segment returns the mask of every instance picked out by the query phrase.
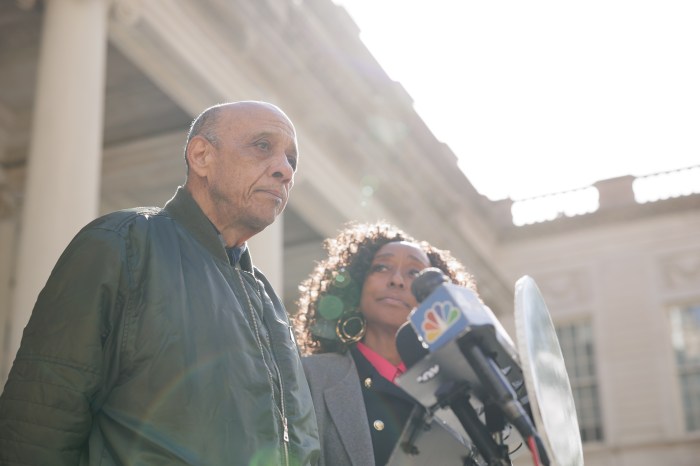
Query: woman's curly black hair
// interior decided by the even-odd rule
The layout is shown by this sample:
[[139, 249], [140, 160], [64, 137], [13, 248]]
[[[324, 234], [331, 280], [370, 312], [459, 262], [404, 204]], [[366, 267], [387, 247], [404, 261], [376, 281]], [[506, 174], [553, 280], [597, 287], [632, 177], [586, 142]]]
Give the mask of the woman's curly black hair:
[[347, 346], [338, 339], [335, 333], [336, 324], [340, 318], [356, 312], [359, 305], [363, 283], [376, 253], [381, 247], [390, 242], [405, 241], [417, 244], [428, 256], [431, 266], [439, 268], [455, 284], [469, 288], [476, 292], [476, 284], [472, 276], [449, 252], [435, 248], [425, 241], [418, 241], [398, 228], [388, 223], [382, 221], [375, 223], [350, 223], [333, 239], [326, 239], [323, 245], [328, 255], [324, 260], [318, 262], [310, 276], [299, 285], [300, 294], [297, 311], [292, 320], [298, 343], [302, 353], [307, 354], [347, 351]]

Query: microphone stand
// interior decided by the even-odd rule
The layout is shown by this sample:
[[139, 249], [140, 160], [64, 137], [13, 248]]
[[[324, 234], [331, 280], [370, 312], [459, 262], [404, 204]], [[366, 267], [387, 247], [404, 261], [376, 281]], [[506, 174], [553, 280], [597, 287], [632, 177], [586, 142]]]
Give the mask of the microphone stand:
[[486, 427], [481, 421], [476, 411], [469, 401], [469, 387], [467, 383], [460, 386], [450, 382], [440, 387], [436, 393], [438, 399], [441, 406], [449, 406], [482, 456], [489, 466], [510, 466], [511, 463], [507, 455], [507, 450], [497, 444]]
[[519, 432], [525, 442], [529, 445], [528, 439], [533, 438], [540, 460], [544, 466], [549, 466], [550, 462], [542, 441], [535, 428], [528, 414], [518, 400], [514, 390], [492, 358], [486, 356], [477, 342], [463, 342], [459, 346], [474, 371], [478, 376], [485, 388], [486, 393], [491, 396], [507, 418]]

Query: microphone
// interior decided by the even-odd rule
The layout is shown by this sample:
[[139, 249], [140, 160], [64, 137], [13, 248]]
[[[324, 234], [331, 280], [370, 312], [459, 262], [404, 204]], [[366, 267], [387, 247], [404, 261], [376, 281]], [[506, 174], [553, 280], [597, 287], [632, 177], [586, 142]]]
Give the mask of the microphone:
[[405, 365], [407, 369], [414, 365], [429, 353], [428, 349], [422, 345], [410, 322], [406, 322], [398, 330], [395, 338], [398, 351], [402, 361]]
[[437, 287], [449, 281], [440, 268], [430, 267], [429, 268], [423, 269], [416, 278], [411, 285], [411, 292], [419, 303], [423, 302]]
[[[508, 449], [494, 441], [494, 434], [499, 434], [505, 424], [492, 419], [505, 417], [517, 430], [525, 441], [534, 438], [541, 462], [548, 466], [549, 461], [529, 415], [524, 407], [528, 402], [527, 393], [518, 394], [524, 387], [523, 376], [514, 344], [493, 313], [472, 290], [451, 283], [438, 268], [427, 268], [422, 271], [412, 284], [411, 289], [419, 304], [409, 315], [409, 321], [400, 328], [396, 338], [397, 349], [408, 370], [397, 379], [396, 383], [431, 411], [447, 406], [451, 409], [488, 464], [507, 464]], [[482, 402], [487, 422], [483, 423], [471, 402], [472, 397]]]
[[[402, 361], [408, 369], [428, 354], [428, 349], [420, 342], [416, 333], [410, 321], [406, 321], [398, 330], [395, 338], [398, 351]], [[418, 277], [411, 283], [411, 292], [419, 303], [429, 296], [438, 286], [447, 281], [447, 278], [441, 270], [435, 267], [431, 267], [422, 270]]]

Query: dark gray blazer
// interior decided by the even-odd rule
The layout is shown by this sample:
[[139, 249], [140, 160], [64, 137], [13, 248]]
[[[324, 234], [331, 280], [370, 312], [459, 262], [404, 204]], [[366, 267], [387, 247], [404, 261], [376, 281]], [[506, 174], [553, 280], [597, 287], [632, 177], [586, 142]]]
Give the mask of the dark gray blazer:
[[375, 466], [374, 456], [369, 429], [367, 416], [357, 371], [353, 358], [349, 352], [345, 354], [328, 353], [308, 356], [301, 359], [311, 392], [318, 424], [318, 428], [321, 444], [321, 455], [319, 466]]

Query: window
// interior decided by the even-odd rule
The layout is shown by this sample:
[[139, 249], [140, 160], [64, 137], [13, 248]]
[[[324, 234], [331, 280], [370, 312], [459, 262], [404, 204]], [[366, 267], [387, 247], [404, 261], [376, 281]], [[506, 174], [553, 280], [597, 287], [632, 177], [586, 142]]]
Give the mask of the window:
[[671, 322], [672, 342], [675, 354], [685, 416], [685, 426], [688, 431], [700, 430], [700, 303], [693, 306], [678, 307], [671, 310], [670, 318]]
[[591, 323], [578, 323], [570, 325], [556, 327], [557, 334], [564, 359], [574, 399], [582, 441], [586, 442], [602, 440], [603, 436], [601, 413], [593, 343]]

